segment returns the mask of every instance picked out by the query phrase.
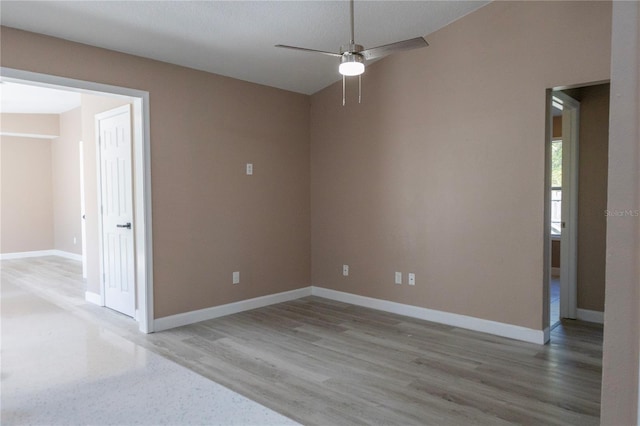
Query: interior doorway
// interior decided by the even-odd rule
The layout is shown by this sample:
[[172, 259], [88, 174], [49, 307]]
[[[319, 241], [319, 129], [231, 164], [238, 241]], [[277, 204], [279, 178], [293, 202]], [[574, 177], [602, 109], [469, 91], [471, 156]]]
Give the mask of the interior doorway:
[[[559, 277], [552, 274], [551, 285], [551, 328], [557, 325], [561, 318], [575, 319], [577, 306], [577, 239], [578, 217], [578, 166], [580, 111], [580, 103], [562, 91], [556, 90], [552, 92], [551, 108], [554, 114], [554, 133], [551, 145], [552, 158], [551, 217], [551, 233], [552, 241], [559, 241]], [[556, 124], [559, 118], [560, 126]]]
[[549, 329], [553, 329], [564, 319], [575, 319], [598, 323], [603, 323], [604, 299], [604, 282], [606, 239], [606, 222], [608, 126], [609, 83], [598, 83], [576, 87], [551, 89], [548, 93], [548, 120], [546, 180], [547, 186], [545, 230], [545, 282], [549, 284], [545, 293], [545, 310], [549, 316]]
[[[1, 68], [2, 81], [74, 92], [97, 98], [119, 99], [120, 104], [130, 103], [133, 141], [130, 148], [132, 167], [131, 179], [132, 183], [131, 223], [136, 223], [130, 233], [136, 244], [130, 246], [130, 260], [131, 282], [136, 283], [132, 289], [133, 308], [127, 313], [137, 321], [140, 330], [147, 333], [153, 331], [153, 302], [151, 232], [151, 197], [148, 93], [131, 89], [5, 68]], [[86, 179], [87, 174], [86, 165], [93, 166], [95, 171], [99, 163], [95, 151], [95, 145], [83, 140], [78, 142], [78, 146], [84, 158], [82, 189], [83, 194], [92, 191], [92, 196], [84, 197], [81, 217], [86, 233], [95, 232], [96, 237], [102, 224], [102, 218], [98, 211], [101, 204], [99, 195], [101, 190], [94, 170], [94, 181], [90, 182]], [[86, 294], [87, 301], [105, 306], [104, 276], [99, 266], [104, 258], [104, 248], [95, 240], [83, 236], [83, 244], [89, 242], [83, 250], [83, 272], [87, 272], [89, 289]], [[88, 108], [88, 113], [94, 121], [96, 112]], [[92, 203], [95, 207], [95, 213], [89, 216]], [[90, 255], [93, 248], [94, 256]], [[85, 223], [85, 208], [87, 219]], [[88, 259], [84, 259], [88, 252]]]

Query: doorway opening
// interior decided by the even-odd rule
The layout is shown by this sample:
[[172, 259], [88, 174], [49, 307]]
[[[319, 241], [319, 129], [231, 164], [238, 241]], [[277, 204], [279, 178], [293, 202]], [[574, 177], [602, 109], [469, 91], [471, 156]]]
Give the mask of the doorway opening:
[[[83, 273], [87, 275], [87, 285], [86, 300], [102, 306], [110, 306], [105, 299], [105, 260], [111, 261], [110, 266], [126, 266], [130, 272], [131, 310], [123, 313], [133, 317], [138, 323], [140, 331], [148, 333], [153, 331], [153, 306], [150, 157], [148, 92], [78, 80], [5, 68], [0, 68], [2, 82], [74, 92], [89, 100], [82, 122], [91, 122], [89, 133], [84, 132], [81, 139], [75, 142], [79, 155], [69, 161], [77, 162], [80, 157], [80, 187], [81, 197], [77, 217], [82, 224], [82, 251], [77, 260], [82, 259]], [[131, 141], [128, 154], [131, 162], [130, 183], [131, 204], [128, 233], [131, 243], [128, 247], [128, 255], [117, 263], [111, 253], [107, 253], [102, 244], [101, 238], [104, 225], [103, 215], [104, 201], [100, 158], [97, 154], [100, 136], [95, 126], [97, 114], [113, 109], [117, 105], [125, 105], [129, 108]]]
[[609, 83], [595, 83], [576, 87], [565, 87], [548, 90], [547, 103], [548, 116], [546, 153], [545, 242], [545, 310], [550, 330], [566, 319], [575, 319], [598, 323], [603, 323], [606, 231], [607, 168]]
[[551, 220], [550, 235], [552, 239], [552, 259], [553, 257], [553, 246], [559, 242], [559, 264], [556, 271], [560, 273], [554, 276], [552, 268], [551, 289], [551, 311], [550, 325], [552, 329], [559, 324], [560, 318], [566, 318], [575, 319], [577, 306], [577, 259], [578, 195], [578, 159], [580, 116], [580, 103], [562, 91], [553, 90], [551, 100], [551, 109], [554, 115], [554, 131], [551, 144]]

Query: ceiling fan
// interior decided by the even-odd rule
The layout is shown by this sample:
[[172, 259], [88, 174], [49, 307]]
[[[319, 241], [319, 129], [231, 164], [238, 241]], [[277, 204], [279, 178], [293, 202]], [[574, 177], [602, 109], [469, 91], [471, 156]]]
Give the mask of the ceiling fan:
[[355, 43], [354, 28], [354, 0], [350, 0], [350, 27], [351, 33], [350, 43], [340, 46], [340, 53], [330, 52], [293, 46], [279, 44], [274, 47], [290, 49], [304, 52], [322, 54], [340, 58], [340, 63], [338, 68], [339, 72], [343, 77], [343, 105], [345, 105], [345, 76], [359, 76], [359, 104], [361, 101], [361, 76], [365, 70], [365, 62], [368, 60], [377, 59], [398, 51], [414, 49], [429, 46], [424, 37], [418, 37], [397, 42], [372, 48], [366, 49], [361, 45]]

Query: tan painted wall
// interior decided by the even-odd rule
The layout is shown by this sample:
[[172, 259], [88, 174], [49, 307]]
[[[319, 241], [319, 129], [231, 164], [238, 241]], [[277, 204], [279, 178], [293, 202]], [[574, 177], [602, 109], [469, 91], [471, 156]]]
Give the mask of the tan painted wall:
[[[76, 254], [82, 254], [80, 212], [80, 182], [79, 159], [79, 143], [82, 131], [81, 114], [80, 108], [75, 109], [59, 115], [60, 131], [60, 137], [52, 141], [52, 171], [53, 205], [54, 248], [63, 251]], [[76, 243], [72, 240], [76, 237]]]
[[560, 266], [560, 247], [561, 243], [560, 240], [552, 240], [551, 243], [552, 243], [551, 256], [551, 266], [557, 268], [561, 267]]
[[0, 116], [0, 127], [2, 132], [7, 133], [35, 135], [50, 136], [55, 137], [59, 135], [59, 114], [31, 114], [9, 113], [2, 113]]
[[[640, 217], [632, 215], [622, 216], [611, 216], [607, 218], [606, 287], [601, 415], [601, 425], [637, 425], [639, 420], [640, 307]], [[608, 195], [607, 208], [611, 211], [640, 211], [640, 2], [613, 2], [613, 13], [612, 55], [608, 179]]]
[[[309, 97], [164, 63], [3, 27], [2, 38], [2, 66], [128, 87], [149, 91], [151, 119], [151, 163], [153, 208], [154, 294], [155, 316], [160, 317], [307, 286], [310, 282], [309, 143]], [[251, 178], [243, 173], [247, 162], [253, 162], [256, 170]], [[231, 282], [232, 271], [241, 271], [241, 284], [233, 286]]]
[[83, 148], [84, 184], [86, 227], [87, 290], [98, 294], [101, 292], [100, 283], [99, 224], [99, 204], [97, 159], [95, 119], [96, 114], [127, 104], [128, 101], [113, 97], [82, 94], [81, 99], [81, 116]]
[[607, 182], [609, 119], [609, 84], [581, 88], [577, 97], [581, 103], [580, 114], [580, 125], [578, 195], [578, 260], [577, 264], [578, 296], [578, 308], [599, 311], [604, 311], [606, 244], [606, 217], [604, 213], [607, 208]]
[[[347, 292], [538, 329], [549, 321], [543, 315], [543, 247], [545, 136], [545, 88], [609, 79], [611, 3], [595, 2], [493, 2], [428, 37], [431, 47], [390, 57], [368, 67], [363, 80], [363, 104], [352, 101], [342, 108], [340, 85], [334, 85], [312, 96], [311, 156], [312, 180], [312, 284]], [[416, 287], [394, 285], [394, 271], [417, 273]], [[341, 277], [341, 264], [350, 264], [350, 278]]]
[[0, 229], [0, 249], [2, 253], [10, 253], [54, 249], [53, 218], [51, 151], [51, 140], [18, 137], [2, 136], [0, 140], [1, 172], [0, 181]]
[[562, 116], [557, 116], [553, 117], [553, 136], [554, 138], [563, 136], [562, 135]]

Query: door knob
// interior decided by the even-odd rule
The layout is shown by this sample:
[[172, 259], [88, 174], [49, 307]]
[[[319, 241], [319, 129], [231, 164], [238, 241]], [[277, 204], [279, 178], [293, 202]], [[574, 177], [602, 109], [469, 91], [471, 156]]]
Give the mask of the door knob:
[[130, 222], [125, 224], [121, 224], [115, 225], [119, 228], [122, 228], [131, 229], [131, 224]]

